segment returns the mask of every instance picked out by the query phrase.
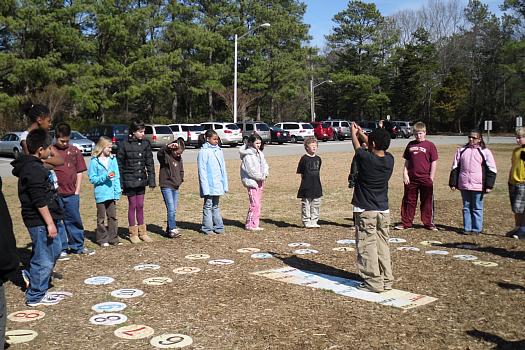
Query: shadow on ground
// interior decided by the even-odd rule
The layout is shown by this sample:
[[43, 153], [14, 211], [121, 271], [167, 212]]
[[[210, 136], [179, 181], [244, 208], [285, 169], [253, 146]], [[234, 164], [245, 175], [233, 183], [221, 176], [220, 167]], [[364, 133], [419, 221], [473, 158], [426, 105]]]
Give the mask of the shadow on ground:
[[525, 349], [525, 339], [520, 340], [516, 341], [508, 341], [497, 335], [473, 329], [466, 332], [469, 336], [481, 339], [485, 341], [493, 343], [496, 346], [492, 349], [501, 350], [508, 350]]
[[487, 247], [478, 246], [470, 242], [456, 242], [454, 243], [444, 243], [436, 246], [448, 248], [462, 248], [463, 245], [470, 245], [473, 247], [468, 250], [471, 250], [481, 252], [490, 253], [501, 257], [513, 259], [518, 260], [525, 260], [525, 251], [516, 251], [508, 250], [503, 248], [487, 246]]

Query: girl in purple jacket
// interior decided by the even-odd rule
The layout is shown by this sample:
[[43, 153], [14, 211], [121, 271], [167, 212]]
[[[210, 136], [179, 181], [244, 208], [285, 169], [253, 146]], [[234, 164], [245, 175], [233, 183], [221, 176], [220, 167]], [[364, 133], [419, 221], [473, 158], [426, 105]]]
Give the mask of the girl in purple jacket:
[[481, 233], [483, 226], [483, 195], [491, 191], [495, 183], [497, 170], [494, 158], [490, 150], [486, 148], [480, 130], [472, 130], [469, 134], [468, 139], [468, 143], [456, 151], [449, 180], [449, 185], [452, 190], [459, 189], [461, 193], [463, 204], [463, 234], [477, 234]]

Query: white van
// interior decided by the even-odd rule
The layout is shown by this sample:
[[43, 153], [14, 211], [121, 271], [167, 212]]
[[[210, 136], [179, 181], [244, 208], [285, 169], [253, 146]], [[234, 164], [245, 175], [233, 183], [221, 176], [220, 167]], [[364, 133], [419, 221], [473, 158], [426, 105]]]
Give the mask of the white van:
[[206, 130], [212, 129], [216, 132], [219, 137], [219, 145], [229, 145], [232, 147], [236, 147], [240, 143], [242, 143], [243, 139], [242, 134], [242, 130], [237, 125], [233, 123], [215, 122], [205, 122], [200, 125]]
[[172, 131], [173, 135], [175, 140], [181, 140], [185, 142], [186, 143], [190, 134], [189, 131], [183, 131], [182, 129], [182, 125], [180, 124], [172, 124], [168, 125]]
[[278, 127], [290, 133], [290, 138], [292, 143], [296, 143], [298, 141], [303, 141], [307, 137], [315, 137], [314, 128], [310, 123], [302, 122], [282, 122], [280, 123], [276, 123], [274, 126]]

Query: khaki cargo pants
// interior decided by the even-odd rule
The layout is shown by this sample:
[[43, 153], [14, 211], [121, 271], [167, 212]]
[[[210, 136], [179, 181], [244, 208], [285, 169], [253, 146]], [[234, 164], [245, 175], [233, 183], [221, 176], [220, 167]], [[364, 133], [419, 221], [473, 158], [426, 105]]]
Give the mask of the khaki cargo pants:
[[391, 289], [394, 280], [388, 243], [389, 236], [390, 214], [371, 211], [366, 211], [359, 213], [355, 213], [356, 227], [357, 264], [360, 275], [368, 286], [373, 290], [382, 291], [386, 289]]

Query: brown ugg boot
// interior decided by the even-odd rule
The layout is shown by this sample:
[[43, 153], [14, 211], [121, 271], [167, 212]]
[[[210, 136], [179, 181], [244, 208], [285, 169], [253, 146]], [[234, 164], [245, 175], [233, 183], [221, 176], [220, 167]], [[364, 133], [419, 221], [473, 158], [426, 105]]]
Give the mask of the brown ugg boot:
[[138, 225], [138, 235], [140, 239], [141, 240], [145, 242], [153, 242], [153, 240], [148, 236], [145, 223], [141, 225]]
[[137, 226], [130, 226], [129, 229], [129, 236], [131, 243], [136, 244], [136, 243], [140, 243], [141, 241], [139, 238], [139, 227]]

